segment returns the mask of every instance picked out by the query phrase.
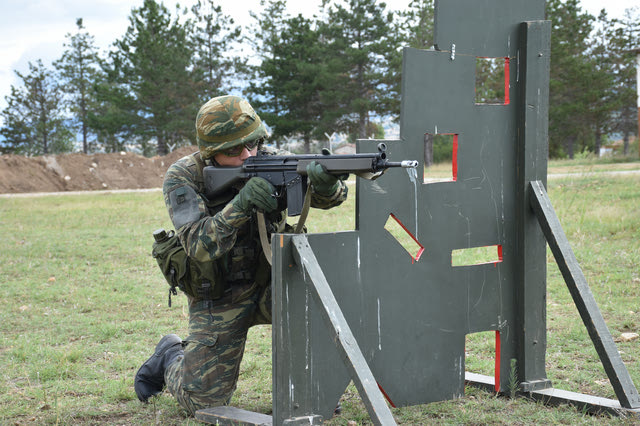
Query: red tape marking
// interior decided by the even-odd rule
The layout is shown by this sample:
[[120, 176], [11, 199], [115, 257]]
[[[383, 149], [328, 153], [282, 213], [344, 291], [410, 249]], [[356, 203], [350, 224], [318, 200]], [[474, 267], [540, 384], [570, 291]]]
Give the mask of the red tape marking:
[[510, 86], [510, 59], [509, 57], [505, 57], [505, 65], [504, 69], [505, 77], [505, 88], [504, 86], [505, 94], [505, 105], [509, 105], [510, 103], [510, 90], [509, 92]]
[[495, 392], [500, 392], [500, 364], [501, 358], [500, 360], [501, 344], [500, 331], [496, 329], [495, 336], [496, 334], [495, 349], [496, 353], [495, 356], [495, 371], [494, 375], [495, 387]]
[[389, 403], [393, 408], [397, 408], [388, 395], [379, 383], [377, 382], [379, 388], [383, 395], [387, 400]]

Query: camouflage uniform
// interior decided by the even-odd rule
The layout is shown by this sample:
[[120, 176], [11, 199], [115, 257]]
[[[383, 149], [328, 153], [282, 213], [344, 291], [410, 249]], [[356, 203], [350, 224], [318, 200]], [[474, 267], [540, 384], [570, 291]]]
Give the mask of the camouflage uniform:
[[[235, 211], [230, 202], [242, 187], [235, 187], [211, 200], [206, 198], [201, 169], [211, 154], [194, 153], [179, 160], [168, 169], [163, 186], [165, 202], [179, 238], [189, 257], [202, 262], [213, 262], [218, 275], [214, 284], [223, 296], [215, 300], [199, 300], [189, 296], [189, 336], [183, 341], [184, 355], [166, 369], [164, 376], [168, 388], [182, 406], [192, 414], [198, 409], [227, 404], [235, 389], [248, 329], [253, 325], [271, 323], [271, 272], [260, 245], [256, 215]], [[347, 187], [340, 181], [336, 191], [329, 196], [312, 193], [312, 206], [318, 208], [330, 208], [343, 202], [347, 195]], [[274, 212], [269, 218], [271, 225], [270, 232], [282, 232], [286, 230], [286, 212]]]

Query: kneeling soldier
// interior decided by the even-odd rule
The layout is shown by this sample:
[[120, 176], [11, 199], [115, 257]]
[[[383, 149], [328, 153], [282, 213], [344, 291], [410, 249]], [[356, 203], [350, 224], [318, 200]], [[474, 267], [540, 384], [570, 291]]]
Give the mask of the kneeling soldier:
[[[180, 241], [189, 259], [203, 271], [193, 282], [186, 284], [189, 310], [189, 335], [184, 341], [174, 334], [165, 335], [155, 348], [155, 352], [139, 369], [135, 378], [135, 390], [139, 399], [144, 402], [162, 391], [165, 385], [181, 406], [193, 414], [199, 409], [228, 404], [236, 387], [248, 329], [255, 324], [271, 324], [271, 270], [259, 241], [256, 211], [265, 212], [272, 232], [285, 232], [287, 212], [279, 211], [272, 184], [261, 178], [255, 177], [211, 199], [206, 198], [202, 170], [205, 165], [220, 167], [241, 166], [245, 160], [261, 149], [267, 133], [259, 117], [247, 101], [235, 96], [220, 96], [212, 99], [202, 106], [196, 118], [198, 152], [180, 159], [169, 168], [164, 178], [163, 189], [166, 206]], [[327, 173], [315, 162], [306, 169], [312, 188], [311, 207], [327, 209], [341, 204], [347, 198], [347, 188], [341, 180]]]

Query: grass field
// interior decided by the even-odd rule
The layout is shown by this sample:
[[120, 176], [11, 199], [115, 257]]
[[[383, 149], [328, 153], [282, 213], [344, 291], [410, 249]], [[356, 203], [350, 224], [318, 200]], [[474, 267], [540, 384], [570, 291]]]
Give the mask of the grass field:
[[[145, 193], [66, 195], [36, 197], [0, 198], [0, 276], [2, 304], [0, 311], [0, 424], [194, 424], [167, 393], [144, 405], [138, 401], [133, 390], [133, 376], [162, 335], [172, 332], [184, 336], [186, 331], [185, 297], [174, 297], [173, 308], [167, 308], [167, 287], [150, 253], [151, 232], [160, 227], [171, 228], [160, 192]], [[640, 176], [579, 175], [549, 181], [549, 194], [614, 339], [628, 331], [640, 331]], [[555, 387], [610, 398], [615, 396], [562, 279], [549, 253], [547, 372]], [[550, 408], [519, 398], [511, 399], [469, 387], [464, 399], [393, 410], [400, 424], [639, 424], [637, 419], [586, 415], [568, 406]], [[268, 413], [271, 408], [271, 367], [270, 327], [263, 326], [252, 329], [233, 406]], [[346, 206], [326, 212], [314, 211], [309, 220], [310, 232], [353, 229], [354, 196]], [[368, 423], [368, 415], [352, 385], [342, 399], [343, 414], [327, 424]], [[640, 385], [640, 341], [617, 343], [635, 384]], [[483, 370], [493, 362], [492, 348], [477, 342], [475, 349], [482, 361], [473, 367]], [[550, 173], [561, 168], [580, 171], [610, 166], [565, 164], [551, 166]]]

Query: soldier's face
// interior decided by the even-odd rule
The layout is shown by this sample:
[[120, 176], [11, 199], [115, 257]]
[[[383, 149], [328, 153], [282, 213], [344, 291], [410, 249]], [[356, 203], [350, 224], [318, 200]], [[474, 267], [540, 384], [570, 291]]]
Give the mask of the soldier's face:
[[238, 167], [242, 165], [246, 159], [257, 154], [258, 147], [256, 146], [254, 149], [250, 150], [243, 146], [241, 154], [236, 156], [228, 156], [223, 153], [225, 152], [220, 152], [214, 155], [214, 159], [220, 166], [233, 167]]

